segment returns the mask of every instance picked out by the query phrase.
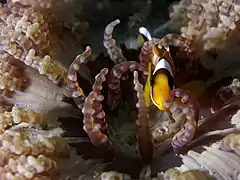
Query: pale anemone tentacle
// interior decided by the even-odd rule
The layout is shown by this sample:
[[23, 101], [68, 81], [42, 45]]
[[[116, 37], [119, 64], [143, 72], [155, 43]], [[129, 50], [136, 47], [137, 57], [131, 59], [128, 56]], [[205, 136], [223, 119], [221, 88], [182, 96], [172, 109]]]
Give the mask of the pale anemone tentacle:
[[116, 64], [126, 61], [127, 61], [125, 57], [123, 56], [122, 51], [121, 49], [116, 46], [116, 41], [112, 38], [112, 34], [114, 29], [116, 25], [120, 23], [120, 21], [121, 20], [117, 19], [116, 20], [112, 22], [108, 25], [106, 26], [104, 34], [104, 38], [103, 42], [104, 46], [107, 50], [108, 54], [113, 62]]
[[150, 61], [150, 57], [153, 55], [152, 50], [153, 45], [157, 43], [159, 40], [160, 39], [152, 38], [154, 39], [145, 42], [141, 49], [141, 51], [139, 55], [140, 64], [143, 66], [144, 70], [144, 74], [147, 75], [148, 75], [148, 65]]
[[138, 128], [137, 139], [138, 137], [139, 150], [144, 162], [147, 164], [150, 164], [153, 158], [153, 148], [152, 135], [150, 131], [150, 122], [149, 118], [148, 109], [145, 104], [143, 87], [140, 83], [138, 79], [138, 72], [136, 71], [134, 71], [134, 89], [137, 93], [138, 102], [137, 102], [136, 106], [138, 109], [138, 117], [137, 124]]
[[76, 57], [72, 64], [71, 65], [69, 69], [68, 76], [68, 81], [67, 79], [68, 86], [70, 90], [72, 93], [72, 98], [74, 99], [75, 103], [78, 107], [80, 109], [82, 109], [84, 102], [84, 101], [86, 97], [82, 89], [77, 81], [77, 72], [79, 69], [81, 64], [85, 62], [87, 57], [90, 56], [91, 52], [91, 50], [90, 46], [87, 46], [84, 52]]
[[[198, 106], [194, 101], [191, 96], [184, 91], [185, 90], [178, 89], [174, 89], [166, 100], [164, 104], [164, 106], [172, 112], [178, 108], [180, 108], [183, 114], [182, 115], [184, 119], [184, 122], [180, 122], [184, 124], [180, 131], [175, 134], [172, 140], [172, 146], [174, 151], [177, 152], [183, 147], [191, 140], [193, 139], [197, 126], [198, 117], [199, 115]], [[173, 106], [175, 102], [173, 101], [177, 98], [180, 98], [181, 102], [182, 103], [178, 103], [174, 106]], [[174, 122], [177, 123], [181, 123], [179, 122]], [[179, 120], [182, 121], [183, 121], [183, 120]]]
[[87, 133], [91, 141], [94, 145], [105, 145], [109, 148], [112, 148], [112, 144], [108, 138], [109, 137], [105, 134], [108, 126], [105, 118], [105, 114], [102, 108], [101, 101], [103, 101], [104, 97], [101, 93], [102, 87], [102, 83], [107, 80], [106, 79], [105, 75], [106, 76], [108, 72], [108, 69], [104, 68], [106, 69], [102, 69], [100, 73], [96, 76], [96, 78], [95, 82], [93, 86], [93, 91], [86, 97], [84, 105], [82, 112], [84, 116], [83, 123], [84, 121], [84, 129]]

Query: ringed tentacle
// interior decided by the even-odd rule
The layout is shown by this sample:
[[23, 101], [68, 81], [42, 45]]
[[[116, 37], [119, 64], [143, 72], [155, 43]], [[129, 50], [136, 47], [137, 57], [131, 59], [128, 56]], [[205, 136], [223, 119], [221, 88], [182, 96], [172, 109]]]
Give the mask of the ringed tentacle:
[[152, 135], [150, 131], [150, 125], [149, 118], [148, 109], [145, 104], [143, 87], [140, 83], [138, 79], [138, 72], [136, 71], [134, 71], [134, 81], [133, 81], [135, 86], [134, 88], [137, 93], [138, 102], [137, 102], [136, 106], [138, 109], [138, 118], [137, 122], [138, 130], [137, 136], [138, 138], [139, 150], [144, 162], [149, 165], [152, 161], [153, 157], [153, 148]]
[[194, 48], [195, 47], [190, 45], [192, 45], [192, 42], [189, 40], [185, 38], [180, 35], [176, 34], [167, 34], [158, 41], [159, 46], [167, 46], [165, 45], [170, 46], [179, 47], [183, 47], [185, 52], [192, 53], [195, 51]]
[[106, 134], [107, 127], [107, 123], [105, 118], [105, 114], [102, 108], [101, 103], [104, 99], [104, 97], [101, 93], [102, 88], [102, 83], [107, 80], [106, 79], [105, 75], [106, 76], [108, 72], [108, 68], [103, 68], [100, 73], [96, 76], [94, 85], [93, 86], [93, 91], [86, 97], [83, 109], [82, 110], [84, 117], [83, 124], [84, 122], [84, 129], [88, 135], [90, 139], [93, 144], [98, 146], [101, 145], [106, 145], [110, 148], [112, 145]]
[[113, 109], [117, 108], [120, 102], [121, 93], [121, 89], [120, 85], [121, 79], [124, 73], [128, 72], [130, 70], [132, 73], [134, 70], [143, 71], [143, 67], [137, 62], [133, 61], [126, 61], [128, 62], [123, 62], [114, 66], [111, 71], [110, 76], [110, 78], [108, 82], [108, 104], [112, 106], [110, 107]]
[[[195, 132], [197, 127], [197, 123], [199, 114], [199, 110], [198, 106], [195, 102], [192, 97], [183, 90], [179, 89], [174, 89], [166, 100], [164, 105], [170, 111], [177, 108], [181, 110], [184, 114], [184, 117], [183, 117], [185, 121], [181, 130], [176, 133], [172, 140], [172, 145], [173, 149], [175, 152], [179, 152], [186, 144], [194, 138]], [[174, 108], [172, 106], [171, 108], [172, 104], [176, 104], [178, 105]], [[174, 103], [174, 101], [178, 101], [179, 98], [180, 102], [179, 103]], [[176, 122], [174, 123], [178, 123], [180, 122]]]
[[162, 48], [163, 45], [165, 48], [169, 48], [169, 46], [179, 47], [181, 52], [187, 53], [186, 54], [189, 59], [189, 62], [184, 66], [187, 68], [192, 67], [193, 69], [193, 64], [197, 64], [195, 63], [197, 62], [193, 63], [193, 62], [196, 58], [197, 54], [196, 53], [196, 47], [195, 47], [193, 42], [188, 39], [181, 36], [182, 35], [174, 34], [167, 34], [158, 41], [158, 44], [159, 48]]
[[113, 62], [116, 64], [126, 61], [127, 61], [125, 57], [123, 56], [122, 51], [121, 49], [116, 46], [116, 41], [113, 39], [112, 34], [114, 29], [116, 25], [120, 23], [120, 21], [121, 20], [117, 19], [116, 20], [107, 25], [105, 29], [104, 36], [103, 44], [104, 46], [107, 50], [107, 52]]
[[152, 40], [148, 41], [145, 42], [141, 49], [141, 51], [139, 55], [139, 58], [141, 66], [143, 66], [144, 70], [144, 74], [147, 75], [148, 75], [148, 66], [150, 59], [152, 55], [152, 49], [154, 45], [155, 44], [160, 40], [158, 39], [153, 38]]
[[87, 46], [84, 52], [76, 57], [72, 64], [71, 65], [68, 72], [68, 78], [67, 80], [68, 86], [72, 94], [72, 97], [75, 103], [78, 107], [80, 109], [82, 109], [84, 102], [84, 101], [86, 97], [82, 89], [77, 81], [77, 72], [79, 69], [81, 64], [85, 62], [87, 57], [90, 56], [91, 52], [91, 50], [90, 46]]

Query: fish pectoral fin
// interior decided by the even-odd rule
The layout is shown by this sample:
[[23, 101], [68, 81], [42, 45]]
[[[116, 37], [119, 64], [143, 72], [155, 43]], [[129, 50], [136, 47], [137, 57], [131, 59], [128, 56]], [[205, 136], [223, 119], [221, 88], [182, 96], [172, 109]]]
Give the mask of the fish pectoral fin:
[[148, 65], [148, 74], [147, 81], [144, 88], [144, 93], [145, 103], [147, 107], [151, 106], [153, 104], [151, 98], [150, 94], [151, 92], [151, 82], [150, 84], [151, 80], [151, 61]]

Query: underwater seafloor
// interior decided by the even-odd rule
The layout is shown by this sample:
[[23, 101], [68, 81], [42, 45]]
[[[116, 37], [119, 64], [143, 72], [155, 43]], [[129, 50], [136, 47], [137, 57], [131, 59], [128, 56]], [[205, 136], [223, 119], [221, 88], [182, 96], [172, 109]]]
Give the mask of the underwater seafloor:
[[[240, 180], [240, 57], [240, 0], [183, 0], [179, 1], [159, 0], [46, 0], [9, 0], [0, 2], [0, 36], [1, 40], [0, 73], [1, 103], [0, 114], [0, 180], [7, 180], [123, 180], [127, 179], [158, 180]], [[145, 27], [151, 36], [139, 34], [139, 27]], [[161, 97], [164, 101], [163, 107], [155, 104], [161, 101]], [[165, 62], [163, 70], [159, 62]]]

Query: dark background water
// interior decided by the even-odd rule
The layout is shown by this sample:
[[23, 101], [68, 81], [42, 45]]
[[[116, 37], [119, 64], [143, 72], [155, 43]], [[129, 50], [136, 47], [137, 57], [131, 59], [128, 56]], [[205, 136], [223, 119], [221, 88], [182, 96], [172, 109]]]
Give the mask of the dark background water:
[[[126, 0], [111, 0], [111, 6], [108, 8], [102, 8], [104, 9], [100, 10], [97, 8], [92, 6], [90, 7], [84, 8], [83, 17], [82, 18], [87, 21], [88, 21], [91, 27], [94, 28], [100, 28], [100, 27], [104, 28], [106, 24], [115, 19], [119, 18], [122, 22], [119, 29], [124, 33], [126, 27], [130, 16], [141, 11], [146, 7], [146, 3], [142, 2], [144, 3], [137, 5], [130, 1]], [[179, 1], [169, 0], [152, 0], [152, 3], [150, 11], [148, 15], [147, 16], [145, 21], [139, 22], [142, 25], [147, 26], [151, 28], [155, 28], [169, 19], [169, 14], [170, 8], [173, 3]]]
[[[77, 19], [88, 22], [89, 26], [87, 30], [88, 35], [88, 40], [86, 40], [86, 44], [91, 44], [93, 48], [93, 53], [97, 54], [104, 50], [102, 45], [103, 33], [106, 26], [108, 24], [116, 19], [120, 19], [121, 23], [114, 29], [113, 35], [116, 40], [117, 44], [123, 43], [130, 37], [136, 37], [138, 34], [138, 28], [141, 26], [145, 26], [149, 30], [151, 34], [158, 28], [164, 24], [169, 21], [169, 14], [171, 10], [172, 5], [179, 1], [169, 0], [153, 0], [150, 8], [148, 11], [146, 1], [134, 0], [136, 1], [118, 0], [111, 0], [109, 6], [101, 8], [95, 3], [100, 3], [101, 1], [92, 0], [85, 3], [81, 14], [76, 15]], [[153, 35], [156, 37], [160, 37], [165, 35], [163, 34], [169, 33], [168, 29], [164, 29], [163, 31]], [[130, 21], [129, 19], [134, 16], [135, 17], [137, 16], [136, 20], [134, 20], [134, 25], [129, 26]], [[148, 13], [140, 13], [145, 10]]]

